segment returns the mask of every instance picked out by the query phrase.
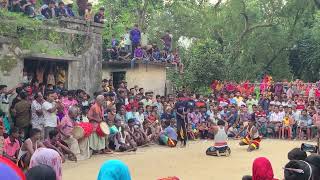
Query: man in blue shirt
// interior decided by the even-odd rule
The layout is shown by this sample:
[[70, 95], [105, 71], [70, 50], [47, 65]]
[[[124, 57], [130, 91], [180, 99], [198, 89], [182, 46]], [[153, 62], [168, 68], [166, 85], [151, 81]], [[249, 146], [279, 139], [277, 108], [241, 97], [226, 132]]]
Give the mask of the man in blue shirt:
[[161, 134], [159, 139], [160, 143], [160, 144], [169, 146], [170, 147], [175, 147], [177, 144], [177, 138], [178, 136], [174, 128], [171, 127], [171, 123], [168, 119], [166, 122], [165, 120], [165, 124], [166, 128], [165, 128], [163, 133]]
[[141, 39], [141, 32], [138, 27], [138, 24], [135, 24], [134, 28], [130, 31], [130, 38], [132, 45], [132, 55], [134, 54], [135, 50], [140, 43]]

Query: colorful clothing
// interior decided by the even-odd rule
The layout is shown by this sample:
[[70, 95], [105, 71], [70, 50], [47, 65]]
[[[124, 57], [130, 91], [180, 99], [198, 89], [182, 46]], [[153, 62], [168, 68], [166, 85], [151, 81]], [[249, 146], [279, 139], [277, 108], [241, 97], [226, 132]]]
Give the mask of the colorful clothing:
[[274, 178], [274, 175], [272, 167], [270, 161], [264, 157], [259, 157], [254, 160], [252, 168], [252, 180], [278, 180]]
[[121, 161], [119, 160], [107, 160], [101, 167], [98, 176], [97, 180], [131, 180], [131, 177], [130, 172], [128, 166]]
[[257, 130], [256, 134], [255, 132], [253, 136], [252, 135], [251, 137], [253, 128], [252, 126], [250, 130], [248, 126], [247, 130], [247, 134], [246, 137], [241, 140], [244, 144], [252, 146], [256, 149], [259, 149], [260, 144], [261, 140], [261, 136], [260, 138], [259, 133]]
[[4, 140], [4, 144], [3, 151], [9, 156], [13, 158], [18, 158], [16, 157], [16, 153], [20, 148], [20, 144], [18, 140], [16, 138], [15, 141], [12, 143], [11, 141], [9, 137]]
[[30, 164], [29, 168], [31, 168], [42, 164], [50, 166], [55, 171], [57, 180], [62, 180], [62, 160], [58, 152], [52, 149], [44, 148], [38, 148], [31, 157]]
[[0, 157], [0, 179], [3, 180], [26, 180], [26, 178], [24, 174], [14, 163], [7, 159], [1, 156]]

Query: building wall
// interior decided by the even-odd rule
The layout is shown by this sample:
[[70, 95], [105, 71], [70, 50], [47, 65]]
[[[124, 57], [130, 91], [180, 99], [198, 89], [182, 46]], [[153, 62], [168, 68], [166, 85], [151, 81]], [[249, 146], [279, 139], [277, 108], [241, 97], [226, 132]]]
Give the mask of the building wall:
[[139, 65], [134, 68], [135, 69], [127, 68], [118, 68], [115, 66], [103, 66], [102, 73], [102, 78], [104, 78], [108, 79], [112, 78], [112, 72], [114, 72], [125, 71], [126, 73], [126, 80], [129, 88], [133, 87], [137, 85], [144, 88], [146, 92], [149, 91], [153, 91], [155, 95], [158, 94], [163, 95], [165, 94], [166, 82], [166, 69], [164, 66], [154, 65], [147, 65], [139, 64]]
[[[55, 58], [41, 52], [41, 60], [50, 58], [51, 61], [60, 60], [64, 61], [68, 59], [68, 80], [67, 84], [69, 89], [83, 89], [90, 94], [92, 94], [98, 90], [102, 77], [101, 68], [102, 70], [102, 37], [103, 25], [95, 23], [91, 23], [89, 27], [87, 22], [81, 20], [75, 19], [62, 18], [55, 27], [55, 31], [62, 33], [67, 34], [67, 37], [74, 37], [77, 35], [81, 35], [81, 37], [87, 37], [87, 40], [80, 46], [81, 52], [78, 54], [74, 54], [66, 56], [64, 55]], [[30, 50], [23, 50], [11, 43], [16, 41], [10, 37], [4, 37], [0, 36], [0, 67], [9, 58], [7, 57], [15, 59], [16, 65], [7, 72], [0, 71], [0, 84], [5, 84], [12, 88], [22, 81], [23, 72], [24, 58], [33, 59], [34, 53], [30, 53]]]
[[14, 67], [7, 70], [3, 70], [1, 67], [0, 74], [0, 84], [4, 84], [11, 88], [15, 87], [18, 83], [22, 82], [23, 70], [23, 59], [19, 56], [21, 55], [21, 51], [19, 48], [12, 45], [11, 42], [7, 41], [2, 38], [0, 38], [0, 66], [7, 64], [7, 68], [9, 63], [14, 65]]

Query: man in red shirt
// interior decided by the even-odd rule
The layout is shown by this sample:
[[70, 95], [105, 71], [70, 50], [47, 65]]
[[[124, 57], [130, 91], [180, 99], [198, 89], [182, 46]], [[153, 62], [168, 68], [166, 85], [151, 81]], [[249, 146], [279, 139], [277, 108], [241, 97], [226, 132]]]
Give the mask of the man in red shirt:
[[13, 162], [15, 163], [17, 162], [17, 158], [20, 147], [20, 144], [18, 140], [19, 134], [19, 129], [15, 127], [11, 129], [10, 136], [5, 139], [4, 142], [3, 152], [3, 156], [9, 159]]

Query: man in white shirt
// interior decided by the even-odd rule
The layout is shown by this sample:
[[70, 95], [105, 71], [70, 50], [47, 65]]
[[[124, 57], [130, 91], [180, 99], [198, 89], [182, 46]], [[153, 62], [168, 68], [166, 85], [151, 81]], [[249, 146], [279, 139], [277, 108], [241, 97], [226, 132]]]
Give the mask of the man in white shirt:
[[31, 108], [31, 117], [32, 115], [31, 121], [32, 127], [41, 130], [41, 134], [43, 139], [44, 137], [44, 117], [42, 104], [44, 103], [44, 100], [42, 95], [41, 92], [39, 92], [35, 94], [34, 97], [35, 100], [32, 101]]
[[270, 117], [269, 122], [268, 128], [272, 130], [273, 132], [273, 136], [275, 137], [279, 136], [280, 138], [279, 132], [281, 124], [283, 120], [285, 114], [284, 113], [279, 111], [279, 107], [277, 106], [274, 107], [274, 112], [272, 113]]
[[45, 132], [45, 139], [49, 136], [49, 132], [56, 128], [57, 126], [57, 116], [56, 114], [57, 110], [57, 106], [55, 101], [54, 103], [54, 98], [55, 94], [53, 91], [49, 91], [48, 93], [47, 91], [46, 101], [42, 104], [44, 117], [45, 123], [44, 122]]

